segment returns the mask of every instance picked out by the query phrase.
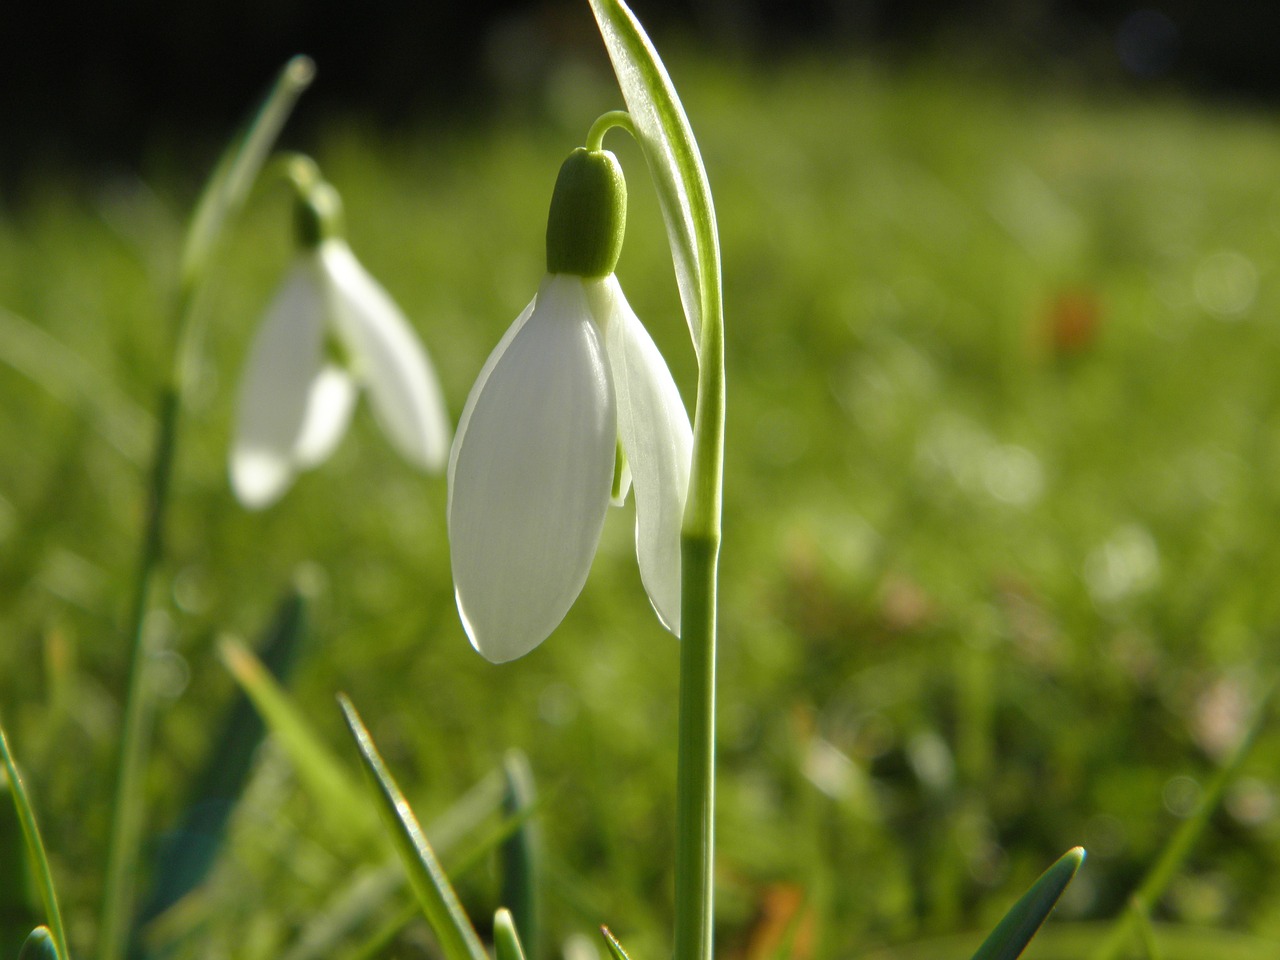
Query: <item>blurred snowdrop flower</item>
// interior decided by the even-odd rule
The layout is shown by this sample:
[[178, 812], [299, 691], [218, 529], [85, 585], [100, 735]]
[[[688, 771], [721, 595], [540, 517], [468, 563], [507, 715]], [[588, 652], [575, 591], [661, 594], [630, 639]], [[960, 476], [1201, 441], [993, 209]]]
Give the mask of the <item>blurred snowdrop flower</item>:
[[493, 663], [516, 659], [536, 647], [559, 624], [585, 584], [610, 502], [621, 505], [631, 485], [636, 495], [636, 546], [642, 581], [661, 623], [678, 636], [680, 627], [680, 531], [689, 479], [693, 435], [682, 400], [661, 354], [627, 302], [613, 272], [621, 248], [626, 206], [625, 181], [611, 152], [577, 149], [564, 164], [555, 187], [547, 231], [547, 272], [534, 299], [510, 327], [484, 365], [466, 402], [450, 455], [448, 520], [456, 598], [462, 621], [475, 648]]
[[244, 371], [230, 460], [231, 483], [237, 499], [250, 510], [270, 506], [288, 489], [297, 472], [317, 466], [331, 455], [347, 428], [360, 388], [367, 392], [375, 416], [394, 447], [415, 467], [435, 472], [444, 467], [451, 435], [440, 386], [427, 354], [401, 311], [356, 259], [341, 233], [341, 203], [332, 187], [322, 182], [305, 187], [297, 205], [299, 252], [253, 340]]

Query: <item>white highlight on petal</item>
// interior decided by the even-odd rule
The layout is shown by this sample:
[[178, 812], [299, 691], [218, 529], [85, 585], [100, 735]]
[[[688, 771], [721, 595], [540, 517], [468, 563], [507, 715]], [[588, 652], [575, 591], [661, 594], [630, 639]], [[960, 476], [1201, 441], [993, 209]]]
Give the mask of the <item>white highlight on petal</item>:
[[680, 635], [681, 555], [680, 534], [689, 482], [692, 451], [692, 430], [680, 394], [660, 352], [627, 302], [614, 276], [599, 281], [598, 296], [602, 311], [607, 309], [606, 346], [618, 407], [618, 432], [631, 469], [636, 501], [636, 548], [642, 581], [659, 619], [674, 635]]
[[321, 245], [320, 256], [333, 293], [332, 318], [339, 335], [348, 346], [362, 384], [367, 388], [374, 414], [393, 445], [411, 463], [426, 470], [439, 471], [444, 467], [449, 450], [450, 429], [440, 384], [425, 349], [397, 305], [359, 263], [343, 240], [331, 239]]
[[327, 364], [319, 370], [311, 384], [307, 396], [307, 407], [304, 422], [293, 451], [294, 462], [300, 471], [310, 469], [329, 459], [347, 429], [357, 398], [357, 388], [350, 375], [344, 370], [333, 364]]
[[449, 518], [452, 565], [459, 611], [474, 647], [489, 660], [500, 663], [528, 653], [558, 625], [583, 587], [599, 540], [610, 495], [616, 438], [616, 411], [602, 337], [591, 318], [582, 278], [555, 275], [545, 278], [526, 321], [519, 321], [495, 350], [468, 399], [451, 456]]
[[296, 468], [294, 456], [306, 420], [310, 387], [323, 361], [324, 330], [323, 325], [324, 296], [317, 259], [305, 255], [294, 265], [269, 307], [251, 346], [242, 384], [230, 461], [231, 484], [236, 497], [248, 509], [263, 509], [277, 500], [291, 484]]

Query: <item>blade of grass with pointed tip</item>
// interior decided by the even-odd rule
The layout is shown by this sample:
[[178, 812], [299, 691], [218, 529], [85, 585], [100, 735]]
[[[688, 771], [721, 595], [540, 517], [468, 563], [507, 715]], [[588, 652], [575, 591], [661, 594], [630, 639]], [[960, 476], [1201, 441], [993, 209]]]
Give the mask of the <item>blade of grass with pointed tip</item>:
[[60, 960], [59, 953], [49, 928], [44, 926], [39, 926], [34, 929], [24, 943], [18, 956], [18, 960]]
[[1085, 857], [1084, 849], [1076, 846], [1065, 854], [1041, 875], [1023, 896], [1016, 902], [973, 956], [972, 960], [1016, 960], [1039, 929], [1078, 870]]
[[48, 859], [30, 799], [11, 753], [3, 727], [0, 724], [0, 752], [9, 783], [9, 789], [22, 830], [30, 865], [35, 874], [47, 916], [48, 926], [57, 955], [69, 960], [64, 926]]
[[607, 926], [601, 926], [601, 931], [612, 960], [630, 960], [628, 955], [618, 940], [612, 933]]
[[29, 877], [28, 859], [22, 827], [14, 805], [9, 798], [8, 774], [0, 771], [0, 957], [16, 956], [26, 938], [24, 931], [28, 931], [39, 922], [41, 914], [35, 905], [36, 895]]
[[339, 702], [361, 757], [380, 812], [404, 864], [413, 890], [448, 960], [488, 960], [488, 956], [409, 805], [385, 765], [371, 737], [353, 706], [345, 696], [339, 695]]
[[[160, 842], [151, 890], [135, 923], [133, 936], [136, 941], [142, 927], [201, 884], [217, 856], [229, 819], [249, 779], [254, 754], [266, 731], [260, 715], [242, 688], [230, 704], [222, 730], [214, 738], [202, 772], [198, 776], [181, 820]], [[277, 682], [283, 683], [289, 672], [305, 630], [306, 600], [296, 587], [291, 587], [277, 606], [276, 613], [262, 643], [261, 662]]]
[[290, 59], [280, 71], [261, 104], [223, 154], [198, 201], [187, 233], [182, 256], [180, 278], [183, 290], [189, 290], [198, 282], [216, 245], [224, 225], [242, 206], [257, 175], [301, 93], [310, 85], [315, 75], [315, 63], [308, 57], [300, 55]]
[[[339, 944], [369, 918], [379, 908], [403, 889], [406, 879], [398, 855], [372, 872], [359, 875], [327, 902], [324, 907], [300, 932], [297, 943], [280, 960], [314, 960], [334, 956]], [[499, 770], [494, 770], [481, 779], [430, 825], [428, 832], [434, 847], [443, 860], [467, 837], [478, 830], [485, 820], [502, 809], [505, 791], [504, 778]], [[357, 950], [343, 956], [348, 960], [378, 955], [385, 936], [392, 936], [409, 920], [404, 920], [387, 935], [387, 924]], [[477, 863], [507, 836], [505, 832], [489, 837], [457, 862], [470, 864], [473, 857]], [[414, 899], [412, 919], [422, 912]], [[456, 867], [452, 871], [456, 877], [462, 871]]]
[[300, 779], [310, 792], [332, 828], [360, 840], [367, 840], [378, 833], [377, 820], [370, 810], [360, 787], [330, 750], [263, 664], [241, 644], [231, 639], [223, 639], [219, 645], [219, 652], [224, 664], [244, 690], [291, 761]]
[[495, 912], [494, 927], [494, 948], [495, 960], [526, 960], [524, 951], [512, 913], [506, 908], [500, 908]]
[[[528, 944], [528, 960], [539, 960], [540, 931], [538, 893], [538, 872], [539, 842], [537, 827], [532, 818], [526, 817], [501, 846], [502, 879], [501, 902], [510, 913], [516, 928], [523, 932], [524, 941]], [[537, 801], [532, 771], [523, 752], [512, 750], [505, 755], [503, 768], [506, 785], [503, 808], [510, 816], [518, 816], [532, 808]]]
[[592, 7], [653, 180], [668, 233], [679, 290], [695, 349], [700, 352], [704, 310], [708, 309], [705, 277], [720, 275], [716, 221], [706, 174], [687, 116], [665, 68], [640, 24], [622, 0], [590, 0]]
[[1108, 935], [1094, 955], [1095, 960], [1114, 960], [1135, 933], [1134, 923], [1138, 917], [1147, 917], [1177, 874], [1217, 808], [1227, 788], [1239, 771], [1268, 719], [1280, 682], [1273, 679], [1256, 708], [1250, 724], [1226, 762], [1219, 769], [1203, 792], [1196, 809], [1177, 829], [1131, 898], [1129, 908], [1116, 919]]

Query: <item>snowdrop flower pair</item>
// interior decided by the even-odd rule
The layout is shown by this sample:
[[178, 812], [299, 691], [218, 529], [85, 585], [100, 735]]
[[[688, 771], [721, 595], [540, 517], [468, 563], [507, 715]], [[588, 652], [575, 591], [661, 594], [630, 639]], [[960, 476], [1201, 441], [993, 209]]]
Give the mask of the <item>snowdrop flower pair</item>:
[[662, 356], [628, 304], [613, 273], [621, 249], [626, 211], [625, 182], [615, 157], [607, 151], [578, 148], [562, 166], [553, 195], [547, 231], [547, 273], [532, 301], [513, 323], [485, 363], [466, 402], [451, 452], [448, 475], [448, 522], [457, 605], [474, 648], [494, 663], [518, 658], [539, 644], [560, 623], [585, 583], [610, 503], [621, 504], [632, 486], [636, 497], [636, 548], [643, 585], [662, 624], [680, 635], [680, 530], [690, 474], [692, 432], [684, 405]]
[[355, 258], [341, 233], [341, 203], [335, 190], [325, 182], [300, 184], [296, 220], [299, 250], [252, 343], [244, 372], [230, 458], [230, 478], [235, 495], [248, 509], [266, 508], [281, 497], [299, 471], [315, 467], [331, 455], [347, 428], [360, 388], [368, 393], [373, 412], [393, 446], [414, 466], [437, 473], [445, 464], [451, 435], [440, 386], [427, 354], [400, 309]]

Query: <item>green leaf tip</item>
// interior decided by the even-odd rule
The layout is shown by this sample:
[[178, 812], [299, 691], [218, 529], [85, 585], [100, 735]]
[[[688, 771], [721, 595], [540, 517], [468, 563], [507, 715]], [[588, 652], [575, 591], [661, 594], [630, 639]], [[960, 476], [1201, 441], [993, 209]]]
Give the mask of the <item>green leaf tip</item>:
[[[64, 925], [48, 858], [31, 801], [10, 749], [4, 729], [0, 724], [0, 764], [8, 780], [8, 788], [23, 836], [29, 864], [39, 887], [49, 926], [39, 926], [28, 938], [28, 945], [33, 938], [47, 934], [52, 944], [52, 953], [32, 953], [33, 957], [50, 956], [64, 960], [68, 958]], [[22, 956], [27, 956], [25, 944]]]
[[24, 943], [18, 955], [18, 960], [60, 960], [59, 954], [51, 932], [48, 927], [41, 925], [33, 930]]
[[505, 908], [500, 908], [495, 912], [494, 925], [494, 946], [495, 960], [525, 960], [525, 955], [511, 911]]
[[1084, 861], [1086, 853], [1083, 847], [1076, 846], [1062, 856], [1040, 876], [1007, 913], [973, 956], [971, 960], [1016, 960], [1037, 932]]
[[628, 955], [617, 938], [612, 933], [607, 926], [601, 925], [600, 930], [610, 954], [611, 960], [630, 960]]
[[668, 73], [647, 34], [627, 5], [619, 0], [589, 0], [629, 114], [631, 125], [644, 155], [656, 192], [666, 227], [681, 300], [696, 351], [701, 352], [703, 323], [721, 323], [719, 247], [714, 207], [703, 161], [685, 111]]
[[344, 693], [337, 698], [357, 747], [380, 813], [394, 846], [404, 865], [410, 884], [447, 960], [490, 960], [408, 802], [388, 770], [359, 714]]

